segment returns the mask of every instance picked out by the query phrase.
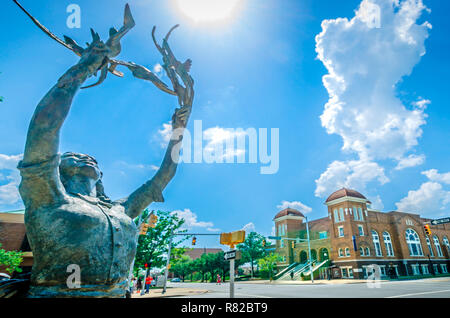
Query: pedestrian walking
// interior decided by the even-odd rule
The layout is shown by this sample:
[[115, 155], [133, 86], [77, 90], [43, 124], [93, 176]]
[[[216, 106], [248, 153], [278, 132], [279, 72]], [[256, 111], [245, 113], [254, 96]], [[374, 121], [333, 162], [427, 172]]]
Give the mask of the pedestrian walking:
[[129, 287], [130, 295], [133, 293], [134, 289], [134, 277], [130, 279], [129, 283]]
[[149, 277], [148, 275], [145, 281], [145, 293], [148, 294], [149, 292], [149, 291], [151, 284], [152, 278], [149, 274]]
[[142, 279], [143, 278], [139, 277], [136, 284], [136, 289], [137, 291], [135, 292], [140, 293], [142, 289]]
[[294, 273], [292, 270], [290, 273], [291, 280], [295, 279], [294, 278]]
[[221, 277], [218, 273], [216, 279], [216, 284], [220, 285], [221, 283]]

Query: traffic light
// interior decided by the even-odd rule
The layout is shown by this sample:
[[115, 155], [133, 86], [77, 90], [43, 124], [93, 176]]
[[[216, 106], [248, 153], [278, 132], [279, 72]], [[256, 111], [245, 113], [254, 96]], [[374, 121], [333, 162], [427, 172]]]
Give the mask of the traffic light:
[[195, 245], [196, 243], [196, 237], [193, 237], [192, 241], [192, 245]]
[[426, 225], [425, 223], [424, 228], [426, 235], [430, 236], [431, 234], [431, 230], [429, 225], [427, 223]]
[[148, 263], [145, 263], [144, 266], [147, 270], [148, 267]]
[[294, 249], [295, 247], [295, 243], [293, 240], [291, 243], [292, 248]]
[[138, 234], [142, 235], [146, 235], [149, 227], [150, 227], [150, 225], [145, 223], [142, 223], [140, 227], [140, 233]]
[[151, 228], [155, 228], [156, 226], [156, 225], [158, 218], [155, 214], [150, 214], [149, 225]]

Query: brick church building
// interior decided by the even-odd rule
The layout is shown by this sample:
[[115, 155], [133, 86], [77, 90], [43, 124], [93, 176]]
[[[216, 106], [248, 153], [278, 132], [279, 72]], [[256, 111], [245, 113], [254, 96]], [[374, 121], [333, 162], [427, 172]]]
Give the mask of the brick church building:
[[[431, 219], [423, 218], [417, 214], [394, 211], [390, 212], [381, 212], [370, 208], [370, 201], [363, 195], [357, 191], [344, 188], [335, 192], [328, 197], [325, 203], [327, 207], [327, 217], [315, 220], [308, 220], [311, 243], [311, 258], [319, 262], [329, 259], [331, 263], [329, 272], [336, 278], [350, 278], [363, 279], [368, 277], [368, 268], [373, 264], [378, 265], [382, 277], [388, 275], [388, 270], [398, 276], [410, 276], [440, 274], [446, 274], [450, 268], [450, 224], [431, 225]], [[276, 241], [276, 253], [282, 256], [282, 260], [278, 265], [280, 270], [295, 263], [304, 264], [308, 258], [308, 243], [295, 239], [306, 239], [306, 217], [299, 211], [289, 208], [279, 212], [274, 218], [276, 235], [283, 239]], [[424, 228], [424, 224], [429, 224], [431, 228], [431, 236], [426, 236]]]

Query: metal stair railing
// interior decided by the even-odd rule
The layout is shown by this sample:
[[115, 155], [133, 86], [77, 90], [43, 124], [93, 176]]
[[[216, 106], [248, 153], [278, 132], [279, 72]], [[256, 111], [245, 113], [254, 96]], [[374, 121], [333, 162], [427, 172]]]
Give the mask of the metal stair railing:
[[275, 275], [274, 274], [274, 279], [276, 280], [285, 275], [286, 272], [289, 271], [294, 268], [298, 265], [298, 263], [294, 263], [290, 265]]
[[294, 272], [294, 278], [299, 271], [303, 271], [306, 266], [308, 266], [309, 263], [307, 262], [299, 264], [294, 268], [290, 271], [279, 277], [279, 280], [284, 280], [282, 279], [290, 278], [291, 271], [292, 272]]
[[[321, 268], [324, 264], [328, 262], [328, 259], [323, 261], [319, 263], [318, 264], [317, 260], [313, 261], [312, 264], [312, 271], [313, 273], [317, 270]], [[307, 276], [311, 274], [311, 272], [308, 267], [307, 269], [308, 270], [304, 272], [304, 275]]]

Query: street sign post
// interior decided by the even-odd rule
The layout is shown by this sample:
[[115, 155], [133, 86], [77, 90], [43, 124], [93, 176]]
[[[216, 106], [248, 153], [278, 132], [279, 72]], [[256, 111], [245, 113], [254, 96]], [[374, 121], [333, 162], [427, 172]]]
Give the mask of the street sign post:
[[234, 298], [234, 283], [235, 259], [233, 258], [234, 259], [230, 259], [230, 298]]
[[280, 240], [283, 238], [279, 236], [268, 236], [268, 239], [273, 240]]
[[431, 223], [433, 225], [445, 224], [450, 223], [450, 217], [446, 218], [445, 218], [434, 220], [432, 220]]

